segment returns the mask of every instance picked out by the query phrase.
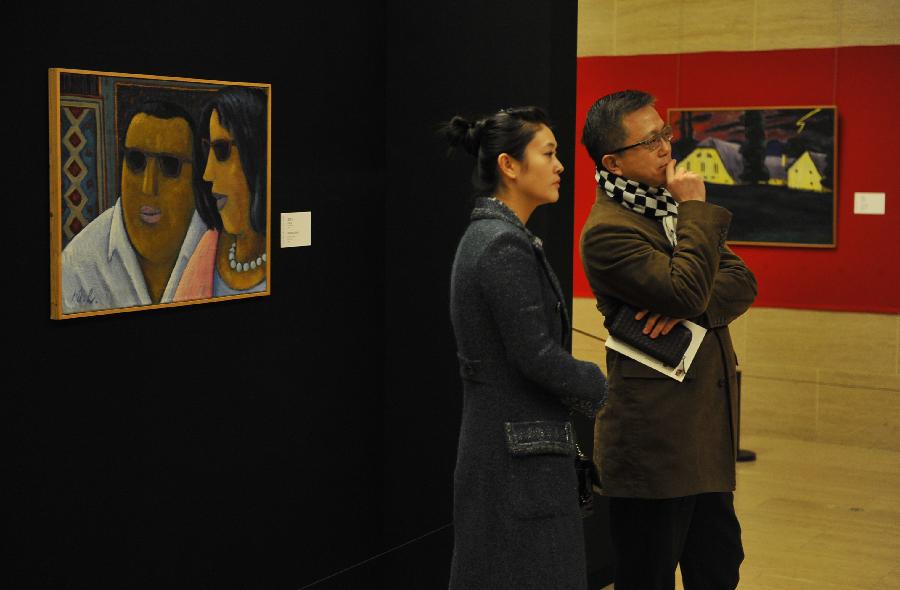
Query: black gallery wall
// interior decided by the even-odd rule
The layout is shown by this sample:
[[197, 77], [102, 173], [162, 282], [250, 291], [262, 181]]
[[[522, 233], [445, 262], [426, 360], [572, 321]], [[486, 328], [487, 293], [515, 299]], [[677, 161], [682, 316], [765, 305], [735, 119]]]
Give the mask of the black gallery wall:
[[[93, 4], [91, 9], [24, 7], [7, 24], [27, 33], [21, 41], [4, 40], [5, 54], [16, 56], [3, 79], [7, 222], [13, 229], [4, 301], [12, 334], [8, 335], [2, 412], [10, 438], [4, 463], [3, 552], [9, 558], [0, 585], [11, 588], [205, 587], [270, 588], [440, 588], [446, 585], [452, 543], [451, 486], [461, 399], [448, 307], [449, 272], [457, 240], [467, 224], [471, 161], [463, 155], [448, 158], [435, 132], [436, 124], [458, 112], [473, 115], [520, 104], [542, 104], [556, 121], [561, 158], [567, 165], [559, 204], [538, 211], [529, 225], [543, 238], [556, 270], [571, 293], [572, 148], [574, 144], [576, 1], [477, 1], [449, 3], [394, 2], [256, 7], [244, 11], [179, 4], [129, 6]], [[272, 84], [271, 297], [60, 321], [49, 321], [48, 154], [47, 73], [49, 66]], [[312, 210], [312, 247], [279, 249], [279, 213]]]
[[[75, 8], [41, 6], [21, 16], [17, 26], [34, 34], [6, 53], [22, 56], [15, 75], [5, 78], [4, 98], [15, 143], [4, 150], [16, 154], [17, 170], [11, 194], [22, 196], [15, 240], [31, 253], [14, 264], [16, 282], [14, 387], [7, 389], [13, 446], [7, 481], [11, 483], [5, 554], [13, 557], [14, 588], [195, 587], [298, 588], [371, 556], [380, 549], [381, 498], [359, 482], [381, 488], [381, 424], [371, 417], [380, 412], [383, 387], [382, 343], [384, 207], [384, 9], [362, 3], [347, 20], [335, 9], [317, 8], [300, 17], [285, 9], [233, 12], [223, 6], [207, 9], [188, 3], [125, 6], [121, 3]], [[61, 321], [49, 321], [49, 253], [47, 223], [47, 68], [53, 66], [273, 84], [271, 297]], [[280, 250], [278, 240], [280, 211], [313, 211], [313, 247]]]

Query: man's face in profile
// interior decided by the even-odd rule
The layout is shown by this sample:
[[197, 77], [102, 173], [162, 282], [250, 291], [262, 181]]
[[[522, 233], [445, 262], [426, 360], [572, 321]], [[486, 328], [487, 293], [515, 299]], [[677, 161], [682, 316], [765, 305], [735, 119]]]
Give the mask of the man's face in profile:
[[[663, 186], [666, 182], [666, 167], [671, 158], [671, 144], [667, 141], [659, 141], [646, 145], [638, 145], [621, 152], [615, 157], [616, 169], [606, 167], [611, 171], [632, 180], [640, 182], [652, 187]], [[622, 127], [626, 134], [624, 144], [628, 146], [657, 138], [667, 127], [653, 105], [648, 105], [623, 116]]]
[[126, 134], [122, 173], [122, 198], [125, 226], [132, 245], [141, 257], [154, 262], [165, 262], [175, 258], [179, 251], [194, 210], [194, 198], [192, 180], [192, 135], [189, 124], [182, 118], [161, 119], [140, 112], [132, 119]]

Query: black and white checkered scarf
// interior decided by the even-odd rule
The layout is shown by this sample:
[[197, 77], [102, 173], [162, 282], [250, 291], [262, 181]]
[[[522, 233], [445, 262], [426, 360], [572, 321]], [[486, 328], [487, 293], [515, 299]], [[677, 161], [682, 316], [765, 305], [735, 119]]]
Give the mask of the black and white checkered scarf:
[[606, 170], [598, 169], [595, 175], [595, 180], [608, 196], [623, 206], [641, 215], [660, 221], [670, 242], [674, 246], [676, 242], [675, 230], [678, 212], [678, 204], [669, 192], [663, 187], [654, 187], [619, 176]]
[[635, 212], [650, 218], [660, 218], [669, 215], [677, 216], [678, 210], [677, 203], [668, 191], [663, 187], [651, 187], [645, 184], [630, 180], [605, 170], [598, 170], [595, 178], [598, 183], [605, 191], [609, 197]]

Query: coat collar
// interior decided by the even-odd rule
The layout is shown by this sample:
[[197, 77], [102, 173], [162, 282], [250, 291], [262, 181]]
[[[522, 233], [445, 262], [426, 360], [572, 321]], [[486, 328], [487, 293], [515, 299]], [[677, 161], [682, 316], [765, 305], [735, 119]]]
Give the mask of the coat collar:
[[543, 249], [543, 244], [541, 239], [533, 234], [521, 221], [512, 209], [498, 199], [487, 197], [481, 197], [476, 199], [475, 206], [471, 215], [471, 220], [486, 219], [497, 219], [509, 222], [524, 232], [532, 243], [537, 249]]
[[475, 206], [471, 214], [471, 220], [486, 219], [497, 219], [509, 222], [523, 231], [528, 235], [530, 239], [537, 239], [518, 218], [515, 212], [499, 199], [487, 197], [481, 197], [476, 199]]

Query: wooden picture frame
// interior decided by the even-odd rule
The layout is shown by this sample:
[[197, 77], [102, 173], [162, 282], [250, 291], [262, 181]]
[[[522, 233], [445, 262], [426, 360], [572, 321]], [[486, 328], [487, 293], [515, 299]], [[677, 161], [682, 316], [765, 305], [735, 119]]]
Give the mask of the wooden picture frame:
[[48, 70], [49, 95], [51, 319], [65, 319], [264, 296], [271, 294], [271, 85], [61, 68]]
[[696, 108], [672, 108], [668, 110], [668, 120], [673, 129], [672, 150], [678, 167], [702, 174], [707, 185], [707, 201], [725, 207], [733, 213], [728, 240], [729, 244], [821, 248], [836, 247], [837, 143], [837, 108], [831, 106], [818, 106]]

